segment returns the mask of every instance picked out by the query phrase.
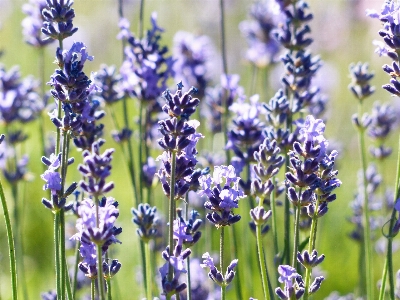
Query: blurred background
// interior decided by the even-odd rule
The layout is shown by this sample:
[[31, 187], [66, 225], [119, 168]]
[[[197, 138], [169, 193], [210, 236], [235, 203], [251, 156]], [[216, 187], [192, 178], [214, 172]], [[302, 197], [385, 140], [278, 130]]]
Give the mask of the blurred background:
[[[325, 136], [339, 149], [338, 169], [340, 178], [344, 185], [337, 190], [337, 199], [330, 207], [329, 212], [319, 224], [317, 243], [319, 251], [327, 256], [320, 270], [327, 277], [315, 299], [322, 299], [335, 290], [342, 294], [352, 292], [359, 279], [357, 268], [358, 254], [356, 243], [348, 237], [353, 228], [348, 221], [352, 212], [349, 205], [357, 188], [357, 171], [360, 167], [357, 136], [351, 122], [351, 115], [357, 112], [357, 102], [347, 88], [349, 83], [348, 67], [351, 62], [369, 62], [376, 75], [372, 83], [377, 87], [376, 93], [364, 104], [367, 112], [376, 100], [390, 103], [399, 111], [400, 101], [379, 87], [389, 81], [381, 66], [391, 61], [374, 53], [373, 39], [378, 39], [379, 21], [365, 17], [365, 8], [379, 9], [384, 0], [333, 0], [325, 1], [309, 0], [310, 8], [314, 16], [311, 26], [313, 42], [311, 52], [320, 55], [323, 65], [316, 79], [322, 90], [329, 97]], [[41, 292], [55, 288], [53, 260], [53, 216], [41, 203], [41, 198], [46, 196], [42, 188], [39, 138], [37, 126], [33, 125], [26, 128], [29, 138], [24, 147], [29, 157], [29, 180], [23, 186], [20, 196], [23, 203], [22, 226], [27, 288], [30, 299], [38, 299]], [[145, 0], [145, 30], [150, 27], [150, 13], [157, 12], [159, 26], [166, 30], [161, 41], [172, 51], [174, 35], [180, 30], [211, 37], [215, 49], [212, 67], [209, 71], [214, 84], [218, 83], [222, 70], [220, 50], [219, 9], [218, 0]], [[116, 187], [112, 194], [120, 204], [119, 224], [123, 229], [120, 239], [123, 244], [113, 247], [113, 256], [121, 261], [122, 269], [117, 278], [116, 299], [141, 299], [142, 295], [136, 228], [131, 221], [132, 192], [129, 188], [128, 172], [117, 146], [110, 136], [112, 125], [111, 119], [107, 117], [102, 121], [106, 124], [104, 137], [107, 141], [106, 147], [116, 148], [113, 164], [112, 177]], [[73, 23], [80, 30], [65, 42], [65, 48], [69, 48], [73, 41], [80, 41], [86, 44], [89, 54], [94, 56], [94, 61], [85, 65], [86, 74], [97, 71], [103, 63], [120, 67], [122, 60], [122, 43], [115, 38], [118, 33], [117, 0], [76, 0], [73, 6], [76, 16]], [[32, 75], [39, 77], [38, 52], [23, 41], [21, 22], [25, 16], [21, 9], [26, 0], [0, 0], [0, 49], [3, 53], [0, 62], [8, 69], [17, 64], [23, 76]], [[239, 74], [246, 94], [250, 96], [252, 65], [244, 59], [248, 43], [238, 28], [241, 22], [250, 18], [249, 12], [252, 1], [238, 0], [226, 0], [226, 35], [229, 73]], [[11, 295], [6, 233], [2, 216], [0, 222], [0, 299], [10, 299]], [[277, 91], [283, 67], [278, 63], [258, 78], [255, 90], [265, 103]], [[138, 32], [139, 0], [125, 0], [124, 5], [124, 15], [131, 23], [131, 31]], [[394, 153], [387, 161], [383, 170], [384, 181], [390, 186], [394, 185], [396, 158]], [[45, 72], [48, 79], [54, 71], [55, 43], [45, 49]], [[257, 277], [242, 283], [249, 296], [262, 295], [261, 285]], [[375, 254], [375, 281], [380, 278], [384, 257]], [[156, 202], [161, 211], [167, 201], [157, 184]], [[243, 221], [237, 225], [244, 234], [248, 231], [248, 212]], [[68, 176], [70, 182], [79, 178], [78, 172], [71, 167]], [[136, 99], [130, 102], [131, 118], [136, 118]], [[76, 165], [80, 162], [82, 154], [73, 149], [71, 156], [76, 158]], [[251, 237], [247, 239], [254, 244], [248, 250], [250, 255], [254, 255], [255, 238]], [[393, 136], [392, 145], [396, 151], [398, 130]], [[46, 119], [47, 129], [51, 132], [55, 129], [50, 121]], [[3, 179], [6, 195], [10, 199], [10, 189]], [[154, 159], [162, 152], [158, 149], [153, 149]], [[395, 270], [400, 268], [400, 259], [396, 258]], [[195, 250], [198, 257], [207, 250]], [[168, 86], [176, 90], [172, 79]], [[235, 299], [232, 290], [227, 299]], [[74, 233], [74, 224], [71, 222], [70, 231]], [[207, 139], [213, 139], [212, 135], [205, 134]], [[259, 273], [254, 264], [254, 275]], [[0, 133], [4, 129], [0, 123]]]

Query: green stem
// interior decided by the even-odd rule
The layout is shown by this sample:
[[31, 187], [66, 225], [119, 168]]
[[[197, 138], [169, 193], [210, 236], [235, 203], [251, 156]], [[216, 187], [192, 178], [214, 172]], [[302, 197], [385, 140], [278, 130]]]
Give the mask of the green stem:
[[[134, 192], [134, 198], [133, 196], [134, 203], [134, 207], [137, 207], [139, 202], [137, 198], [138, 192], [136, 184], [136, 180], [134, 164], [133, 151], [131, 143], [131, 139], [130, 138], [127, 142], [128, 152], [128, 159], [127, 161], [130, 174], [131, 182]], [[125, 96], [123, 99], [123, 108], [124, 122], [125, 128], [129, 129], [129, 121], [128, 114], [127, 99]]]
[[[41, 84], [40, 83], [41, 93], [41, 97], [44, 105], [45, 89], [45, 65], [44, 67], [45, 60], [45, 56], [44, 47], [40, 47], [39, 50], [39, 73]], [[41, 111], [38, 116], [39, 128], [39, 137], [41, 146], [41, 150], [42, 156], [46, 156], [45, 141], [45, 129], [43, 115], [43, 111]], [[43, 163], [43, 167], [46, 171], [46, 167]]]
[[268, 282], [268, 275], [266, 269], [266, 264], [264, 255], [263, 251], [261, 230], [261, 224], [257, 224], [256, 229], [256, 233], [257, 249], [260, 267], [261, 272], [262, 288], [263, 286], [264, 299], [266, 299], [270, 300], [270, 294]]
[[[224, 273], [224, 235], [225, 227], [223, 226], [221, 227], [220, 238], [220, 271], [223, 275]], [[225, 300], [226, 298], [226, 288], [225, 281], [221, 286], [221, 300]], [[240, 281], [239, 284], [240, 286]]]
[[186, 260], [187, 272], [187, 295], [186, 299], [188, 300], [192, 300], [191, 287], [191, 283], [190, 260], [190, 256], [188, 256]]
[[[174, 151], [170, 152], [171, 158], [171, 169], [170, 182], [169, 217], [169, 231], [168, 235], [169, 247], [169, 256], [172, 257], [173, 255], [174, 242], [173, 237], [173, 222], [175, 218], [176, 211], [175, 206], [175, 191], [176, 157], [176, 153], [177, 152]], [[168, 278], [168, 282], [172, 282], [174, 274], [173, 273], [174, 269], [171, 263], [169, 263]], [[167, 300], [172, 296], [167, 296]]]
[[68, 300], [73, 300], [74, 298], [73, 296], [71, 282], [68, 270], [67, 262], [65, 259], [64, 262], [65, 268], [64, 266], [65, 271], [66, 285], [66, 289]]
[[[272, 229], [274, 244], [274, 248], [275, 254], [276, 256], [279, 252], [278, 236], [277, 229], [277, 225], [276, 206], [276, 189], [274, 188], [271, 194], [270, 203], [271, 203], [272, 221]], [[272, 180], [273, 183], [275, 183], [275, 177], [273, 177]]]
[[[107, 290], [107, 300], [112, 300], [111, 282], [111, 278], [109, 277], [108, 276], [106, 280]], [[149, 299], [151, 300], [150, 297]]]
[[[385, 294], [386, 284], [388, 265], [388, 261], [386, 257], [385, 260], [382, 274], [382, 278], [380, 290], [379, 295], [379, 300], [384, 300]], [[388, 252], [389, 250], [389, 244], [388, 246]], [[391, 298], [391, 300], [395, 299], [393, 298]], [[391, 248], [390, 250], [392, 250]]]
[[[220, 27], [221, 41], [222, 63], [222, 71], [225, 76], [228, 76], [227, 59], [226, 47], [225, 24], [225, 17], [224, 0], [220, 0]], [[223, 92], [221, 104], [222, 108], [222, 129], [224, 136], [224, 144], [228, 143], [227, 142], [228, 128], [228, 123], [229, 113], [227, 99], [227, 90], [224, 89]], [[227, 148], [225, 152], [226, 156], [226, 163], [229, 164], [230, 160], [230, 153]]]
[[[97, 266], [98, 276], [97, 274], [98, 281], [99, 299], [101, 300], [105, 300], [104, 296], [103, 277], [103, 270], [102, 265], [103, 267], [102, 254], [102, 245], [100, 244], [96, 244]], [[99, 202], [97, 194], [96, 196], [95, 194], [94, 198], [96, 209], [96, 227], [99, 228], [99, 222], [100, 224], [99, 215]]]
[[[367, 164], [365, 146], [365, 140], [364, 129], [359, 129], [358, 133], [359, 139], [359, 148], [361, 160], [362, 169], [363, 177], [363, 194], [364, 198], [363, 209], [364, 237], [365, 259], [366, 281], [367, 295], [366, 293], [367, 299], [374, 299], [373, 290], [374, 283], [373, 282], [373, 271], [372, 256], [371, 241], [370, 232], [369, 201], [369, 197], [367, 189], [367, 174], [366, 176], [367, 168]], [[359, 119], [361, 119], [362, 104], [360, 101], [359, 106]]]
[[[121, 20], [124, 17], [123, 12], [123, 0], [118, 0], [118, 14]], [[126, 40], [124, 39], [122, 39], [122, 60], [125, 60], [125, 53], [124, 49], [125, 51]]]
[[73, 286], [72, 299], [76, 299], [75, 298], [77, 287], [77, 283], [78, 283], [77, 279], [78, 273], [78, 266], [80, 258], [80, 254], [79, 250], [80, 246], [80, 241], [76, 241], [75, 257], [74, 271]]
[[139, 100], [140, 103], [139, 108], [139, 140], [138, 147], [139, 167], [139, 184], [140, 198], [142, 203], [144, 201], [143, 196], [143, 191], [144, 187], [143, 180], [143, 147], [145, 147], [146, 141], [143, 134], [144, 134], [144, 128], [143, 115], [146, 108], [143, 102], [145, 102], [143, 100]]
[[[308, 251], [311, 255], [312, 252], [315, 248], [316, 237], [318, 221], [318, 214], [319, 200], [318, 198], [315, 207], [314, 214], [312, 218], [312, 222], [310, 232], [309, 247]], [[308, 292], [310, 284], [311, 277], [311, 273], [312, 269], [311, 268], [307, 268], [306, 270], [305, 287], [304, 300], [307, 300], [309, 295]]]
[[[391, 217], [389, 225], [389, 231], [387, 251], [386, 262], [387, 260], [387, 270], [389, 279], [390, 299], [393, 300], [395, 299], [395, 288], [393, 268], [392, 250], [393, 228], [395, 224], [396, 220], [396, 210], [397, 209], [393, 208]], [[396, 201], [400, 198], [400, 137], [399, 139], [398, 153], [397, 164], [396, 177], [395, 188], [394, 205], [396, 205]]]
[[91, 282], [91, 300], [95, 300], [96, 299], [95, 296], [95, 279], [92, 279]]
[[[187, 296], [187, 300], [191, 300], [192, 299], [191, 288], [191, 281], [190, 262], [190, 256], [188, 256], [186, 261], [187, 277]], [[189, 220], [189, 200], [188, 193], [186, 193], [185, 198], [185, 219], [188, 220]]]
[[[233, 246], [232, 253], [238, 253], [239, 246], [238, 245], [238, 241], [239, 239], [237, 235], [237, 230], [235, 230], [235, 227], [231, 226], [232, 236], [232, 240]], [[236, 298], [239, 299], [243, 299], [242, 295], [241, 284], [235, 284], [235, 288]], [[235, 277], [237, 278], [237, 282], [243, 282], [239, 279], [241, 279], [240, 271], [240, 267], [238, 265], [237, 267], [237, 271]]]
[[146, 273], [147, 285], [146, 287], [147, 299], [152, 299], [152, 284], [151, 265], [151, 253], [150, 246], [149, 242], [145, 242], [147, 243], [144, 243], [145, 249], [145, 255], [146, 269], [145, 267]]
[[60, 242], [59, 240], [60, 254], [60, 266], [61, 268], [60, 273], [61, 279], [60, 277], [61, 283], [61, 299], [65, 299], [66, 287], [66, 267], [65, 263], [66, 259], [65, 242], [65, 213], [64, 209], [61, 209], [59, 214], [60, 218], [59, 230], [59, 234]]
[[6, 200], [4, 193], [3, 188], [1, 181], [0, 182], [0, 196], [2, 204], [3, 212], [4, 215], [6, 228], [8, 240], [8, 244], [10, 264], [11, 279], [12, 287], [12, 299], [15, 300], [18, 298], [17, 291], [17, 272], [15, 252], [15, 248], [13, 235], [9, 213]]
[[61, 276], [60, 271], [61, 273], [60, 260], [60, 240], [59, 236], [60, 216], [60, 211], [55, 211], [54, 224], [54, 235], [55, 253], [55, 257], [56, 277], [56, 285], [57, 295], [62, 295], [61, 285]]
[[144, 28], [143, 24], [144, 14], [144, 0], [141, 0], [140, 2], [140, 6], [139, 23], [139, 39], [142, 39], [143, 37]]
[[[294, 232], [294, 243], [292, 259], [292, 267], [296, 269], [297, 269], [297, 256], [299, 240], [299, 229], [300, 215], [301, 209], [300, 202], [296, 207], [295, 223]], [[299, 190], [299, 198], [300, 200], [300, 195], [301, 193]]]

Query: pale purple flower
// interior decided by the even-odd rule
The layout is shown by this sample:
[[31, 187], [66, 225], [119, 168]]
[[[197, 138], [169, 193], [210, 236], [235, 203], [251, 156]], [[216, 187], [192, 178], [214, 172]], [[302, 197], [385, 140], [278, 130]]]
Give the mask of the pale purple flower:
[[325, 125], [321, 119], [315, 119], [312, 115], [308, 115], [299, 132], [302, 136], [306, 143], [307, 142], [312, 142], [316, 141], [321, 142], [325, 140], [323, 136], [323, 134], [325, 130]]
[[177, 218], [179, 219], [174, 220], [173, 225], [173, 237], [176, 241], [177, 239], [177, 245], [181, 245], [184, 243], [183, 242], [187, 241], [189, 242], [193, 240], [193, 239], [191, 235], [186, 233], [187, 227], [186, 223], [181, 221], [181, 219]]
[[216, 268], [214, 264], [213, 259], [210, 255], [209, 252], [207, 252], [202, 255], [203, 261], [203, 263], [199, 265], [203, 268], [209, 268], [211, 270], [215, 270]]
[[48, 169], [50, 170], [46, 170], [41, 176], [42, 179], [47, 182], [43, 185], [43, 190], [50, 189], [52, 192], [54, 194], [62, 188], [61, 182], [61, 178], [60, 174], [52, 169]]

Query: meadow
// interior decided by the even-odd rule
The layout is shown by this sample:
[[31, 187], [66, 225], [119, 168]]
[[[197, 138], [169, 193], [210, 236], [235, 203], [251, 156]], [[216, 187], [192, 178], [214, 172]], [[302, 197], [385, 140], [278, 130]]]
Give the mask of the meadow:
[[[65, 0], [0, 0], [0, 133], [5, 135], [0, 151], [1, 179], [14, 237], [18, 288], [12, 285], [6, 225], [0, 225], [0, 299], [115, 299], [286, 299], [359, 299], [400, 299], [400, 291], [396, 276], [400, 263], [398, 256], [399, 207], [395, 205], [399, 195], [399, 121], [400, 109], [397, 66], [400, 44], [389, 42], [397, 39], [400, 9], [396, 1], [387, 1], [387, 11], [383, 11], [384, 0], [277, 1], [215, 0], [78, 0], [74, 2]], [[297, 260], [295, 248], [302, 253], [316, 249], [326, 257], [318, 266], [306, 267]], [[53, 42], [45, 45], [34, 39], [27, 42], [43, 26]], [[67, 17], [55, 18], [57, 7], [75, 11]], [[27, 12], [34, 19], [47, 22], [37, 28], [27, 19]], [[42, 4], [49, 13], [42, 20], [36, 4]], [[100, 251], [109, 266], [98, 270]], [[15, 65], [19, 67], [14, 86], [10, 75]], [[366, 9], [376, 10], [375, 18], [367, 17]], [[74, 25], [60, 30], [58, 22]], [[383, 273], [387, 274], [385, 288], [381, 289]], [[287, 266], [285, 275], [277, 268]], [[318, 291], [308, 294], [311, 285]], [[215, 273], [211, 259], [220, 272]], [[0, 221], [6, 220], [2, 209]], [[108, 75], [114, 75], [115, 86]], [[47, 36], [41, 32], [40, 41]]]

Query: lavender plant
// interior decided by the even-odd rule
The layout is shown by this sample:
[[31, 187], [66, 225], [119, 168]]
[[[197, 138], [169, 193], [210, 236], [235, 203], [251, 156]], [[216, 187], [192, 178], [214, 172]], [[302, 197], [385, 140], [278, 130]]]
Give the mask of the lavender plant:
[[[351, 205], [353, 211], [351, 236], [358, 241], [360, 252], [359, 268], [346, 239], [336, 248], [328, 245], [344, 234], [341, 225], [345, 213], [343, 200], [331, 209], [331, 202], [336, 201], [336, 188], [342, 185], [335, 166], [339, 151], [347, 159], [355, 155], [354, 151], [340, 151], [325, 139], [325, 122], [341, 120], [342, 114], [339, 110], [325, 116], [326, 101], [314, 79], [323, 63], [309, 49], [318, 47], [332, 37], [331, 29], [346, 23], [346, 32], [356, 30], [360, 21], [345, 22], [354, 11], [348, 10], [329, 28], [316, 17], [315, 45], [310, 35], [313, 17], [306, 2], [301, 0], [279, 0], [257, 1], [250, 7], [252, 22], [243, 22], [240, 26], [248, 41], [248, 49], [240, 49], [238, 41], [231, 37], [238, 34], [233, 15], [244, 7], [244, 2], [231, 7], [227, 1], [219, 0], [219, 12], [214, 4], [190, 2], [171, 4], [158, 15], [166, 30], [160, 29], [155, 13], [147, 18], [144, 2], [118, 1], [120, 46], [124, 49], [122, 67], [112, 65], [121, 53], [105, 37], [110, 24], [87, 22], [77, 38], [72, 0], [32, 0], [23, 9], [28, 16], [24, 22], [25, 41], [39, 50], [39, 59], [44, 59], [51, 42], [57, 40], [56, 69], [48, 84], [55, 102], [51, 104], [50, 120], [56, 126], [48, 129], [42, 121], [43, 135], [39, 135], [27, 124], [42, 114], [47, 103], [44, 86], [45, 64], [40, 62], [42, 89], [38, 94], [39, 81], [23, 79], [16, 70], [0, 66], [0, 126], [7, 136], [0, 149], [0, 166], [4, 168], [4, 195], [17, 191], [19, 203], [13, 207], [21, 217], [24, 192], [19, 183], [38, 170], [33, 159], [29, 162], [21, 153], [38, 153], [37, 146], [28, 136], [36, 136], [44, 143], [47, 130], [55, 136], [52, 150], [42, 156], [44, 189], [49, 193], [41, 201], [54, 215], [54, 249], [55, 291], [47, 281], [42, 299], [115, 298], [208, 299], [293, 299], [337, 299], [374, 298], [374, 272], [371, 267], [380, 263], [372, 251], [372, 243], [386, 238], [388, 246], [378, 246], [387, 256], [379, 284], [379, 299], [396, 299], [398, 292], [394, 276], [398, 261], [394, 254], [399, 227], [399, 174], [392, 175], [391, 138], [397, 124], [397, 104], [374, 104], [370, 116], [362, 117], [367, 98], [375, 91], [370, 82], [372, 75], [365, 64], [353, 64], [351, 90], [360, 103], [358, 116], [353, 119], [363, 141], [361, 156], [363, 169], [358, 178], [359, 187]], [[398, 4], [394, 1], [386, 1], [380, 12], [368, 12], [384, 24], [377, 53], [390, 57], [394, 62], [383, 67], [392, 80], [383, 87], [396, 98], [399, 94]], [[25, 250], [18, 245], [18, 231], [14, 230], [16, 245], [12, 246], [11, 222], [0, 183], [0, 191], [8, 236], [13, 300], [17, 298], [17, 272], [20, 286], [26, 289], [24, 298], [35, 297], [33, 289], [41, 289], [46, 275], [32, 277], [30, 270], [17, 270], [15, 262], [21, 265], [20, 253], [34, 270], [37, 262], [30, 257], [36, 250], [30, 246]], [[76, 40], [83, 38], [108, 64], [100, 63], [98, 74], [86, 75], [87, 61], [93, 59], [82, 42], [64, 43], [73, 34]], [[282, 50], [281, 63], [283, 70], [281, 85], [270, 100], [264, 96], [273, 94], [266, 79], [278, 74], [268, 66], [279, 65], [277, 48]], [[31, 231], [37, 230], [35, 220], [41, 218], [25, 201], [27, 207], [23, 237], [32, 246]], [[139, 239], [132, 239], [132, 234], [122, 235], [118, 223], [125, 227], [128, 203], [132, 198], [134, 204], [131, 210]], [[262, 81], [238, 68], [239, 58], [244, 54], [256, 70], [265, 67]], [[211, 88], [215, 64], [208, 63], [210, 59], [222, 62], [220, 85]], [[110, 133], [122, 151], [115, 151], [100, 138]], [[208, 57], [209, 46], [218, 35], [222, 59], [216, 51]], [[355, 184], [347, 163], [343, 163], [347, 188]], [[196, 5], [203, 6], [189, 22], [182, 22], [182, 10], [189, 16]], [[370, 137], [373, 145], [370, 150], [374, 164], [367, 164], [366, 137]], [[320, 218], [326, 215], [337, 229], [334, 236]], [[348, 124], [341, 122], [329, 128], [329, 132], [347, 131]], [[138, 32], [130, 33], [128, 18], [136, 19], [138, 13]], [[172, 28], [177, 31], [174, 56], [169, 55], [167, 46], [174, 45]], [[28, 55], [21, 68], [23, 74], [35, 61]], [[75, 151], [81, 151], [83, 161], [73, 168]], [[363, 44], [364, 34], [355, 37], [359, 49], [369, 50]], [[85, 13], [87, 17], [108, 4], [100, 3]], [[395, 175], [395, 192], [388, 192], [387, 183]], [[81, 284], [80, 276], [92, 283], [89, 296], [84, 295], [90, 288]], [[179, 82], [176, 92], [170, 92], [171, 78]], [[3, 49], [7, 53], [16, 40], [9, 44], [7, 33]], [[333, 58], [335, 53], [324, 46], [324, 57]], [[239, 86], [239, 79], [251, 81], [248, 89]], [[326, 19], [334, 15], [334, 6], [323, 4], [330, 9]], [[88, 37], [92, 32], [101, 32], [101, 39]], [[70, 223], [76, 223], [77, 232], [70, 234]], [[346, 270], [345, 279], [334, 277], [342, 270]], [[29, 191], [35, 197], [36, 184], [31, 184]], [[340, 298], [334, 288], [349, 294]], [[136, 277], [131, 275], [136, 268], [142, 272]], [[149, 8], [161, 7], [159, 3], [150, 3]], [[75, 257], [67, 258], [75, 246]], [[117, 201], [108, 194], [115, 190]], [[346, 58], [347, 50], [340, 50], [341, 56]], [[131, 185], [134, 194], [123, 188]], [[204, 240], [200, 227], [205, 223]], [[346, 136], [350, 148], [354, 140]], [[3, 26], [6, 33], [14, 26]], [[4, 288], [0, 297], [9, 296]], [[110, 175], [117, 162], [118, 171]], [[197, 112], [201, 123], [192, 117]], [[154, 159], [161, 146], [163, 153]], [[23, 57], [12, 54], [10, 60]], [[82, 1], [76, 9], [87, 6]], [[239, 73], [230, 76], [228, 69]], [[361, 284], [352, 287], [357, 278]], [[346, 249], [346, 262], [341, 258]], [[148, 18], [149, 30], [144, 32]], [[122, 241], [121, 247], [111, 246]], [[333, 104], [336, 110], [342, 103]]]

